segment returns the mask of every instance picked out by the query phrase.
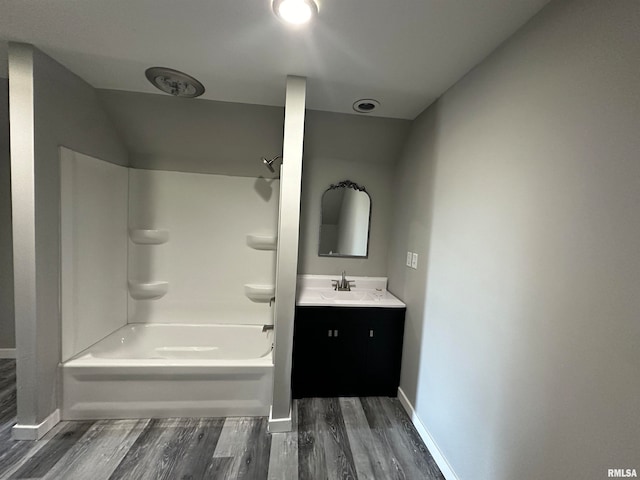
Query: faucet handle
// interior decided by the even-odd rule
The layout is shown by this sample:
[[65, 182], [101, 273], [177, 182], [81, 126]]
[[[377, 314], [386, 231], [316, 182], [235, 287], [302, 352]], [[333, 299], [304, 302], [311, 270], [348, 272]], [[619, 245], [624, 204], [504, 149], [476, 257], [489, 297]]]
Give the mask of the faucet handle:
[[340, 282], [337, 280], [332, 280], [331, 282], [332, 284], [332, 288], [333, 286], [334, 290], [337, 290]]

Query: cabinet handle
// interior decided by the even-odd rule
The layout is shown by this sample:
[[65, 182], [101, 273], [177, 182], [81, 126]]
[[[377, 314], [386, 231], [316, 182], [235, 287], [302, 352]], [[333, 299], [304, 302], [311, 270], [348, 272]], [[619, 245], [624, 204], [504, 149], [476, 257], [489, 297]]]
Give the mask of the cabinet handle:
[[369, 335], [371, 338], [374, 337], [374, 331], [372, 328], [369, 333]]
[[333, 334], [332, 330], [328, 330], [328, 337], [332, 337], [332, 332]]
[[334, 337], [338, 337], [338, 330], [336, 330], [338, 329], [334, 330]]

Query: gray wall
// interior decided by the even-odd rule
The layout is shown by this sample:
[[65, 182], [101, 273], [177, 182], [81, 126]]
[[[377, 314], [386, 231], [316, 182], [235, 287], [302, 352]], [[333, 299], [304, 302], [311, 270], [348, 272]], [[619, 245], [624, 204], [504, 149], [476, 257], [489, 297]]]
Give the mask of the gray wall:
[[130, 165], [136, 168], [257, 177], [274, 178], [260, 161], [261, 156], [272, 156], [282, 153], [284, 120], [284, 108], [173, 97], [163, 94], [151, 94], [106, 90], [99, 90], [98, 94], [104, 108], [112, 119], [130, 154]]
[[[394, 171], [393, 165], [397, 162], [410, 127], [410, 121], [307, 110], [305, 124], [299, 273], [336, 274], [345, 269], [351, 275], [386, 275], [386, 265], [392, 202], [394, 197], [392, 186]], [[140, 168], [272, 178], [276, 177], [260, 163], [260, 156], [272, 156], [282, 153], [284, 109], [277, 107], [176, 98], [170, 96], [106, 90], [98, 90], [98, 96], [127, 146], [132, 167]], [[335, 259], [317, 256], [321, 197], [328, 185], [346, 179], [365, 185], [372, 198], [372, 219], [369, 259]]]
[[4, 78], [0, 78], [0, 348], [15, 348], [15, 333], [13, 287], [13, 261], [12, 238], [11, 211], [10, 159], [9, 138], [8, 82], [8, 80]]
[[[338, 274], [345, 269], [349, 275], [386, 276], [388, 248], [391, 231], [392, 206], [396, 194], [393, 190], [394, 166], [400, 156], [411, 125], [410, 121], [315, 111], [308, 111], [305, 126], [300, 235], [300, 248], [298, 270], [299, 274]], [[366, 187], [371, 197], [371, 218], [369, 248], [369, 257], [363, 259], [318, 257], [321, 199], [324, 192], [330, 185], [347, 179]]]
[[[640, 11], [636, 0], [573, 0], [553, 3], [419, 117], [413, 126], [409, 146], [399, 166], [393, 240], [389, 258], [390, 289], [406, 301], [408, 308], [401, 384], [419, 417], [461, 480], [491, 480], [555, 478], [605, 479], [608, 468], [639, 468], [640, 328], [640, 295], [640, 225], [638, 214], [640, 202], [640, 89]], [[407, 249], [421, 254], [418, 271], [403, 266]]]
[[[90, 85], [38, 50], [28, 46], [10, 44], [10, 75], [12, 75], [12, 49], [19, 49], [23, 60], [15, 67], [21, 69], [21, 76], [33, 76], [33, 98], [18, 98], [19, 93], [11, 94], [12, 110], [15, 102], [17, 115], [21, 114], [18, 108], [33, 108], [34, 116], [33, 140], [36, 158], [26, 158], [20, 153], [29, 149], [17, 148], [23, 145], [13, 145], [12, 154], [16, 151], [12, 162], [33, 162], [35, 167], [35, 236], [36, 276], [35, 294], [37, 309], [35, 319], [29, 316], [21, 317], [22, 310], [18, 308], [18, 297], [25, 298], [29, 292], [16, 291], [17, 346], [19, 355], [18, 376], [18, 395], [34, 395], [36, 399], [35, 412], [25, 412], [19, 405], [18, 423], [40, 422], [58, 407], [57, 366], [60, 360], [60, 317], [59, 292], [60, 288], [59, 231], [60, 179], [59, 146], [63, 145], [73, 150], [121, 165], [127, 165], [127, 152], [110, 121], [102, 109], [95, 91]], [[35, 362], [35, 378], [20, 374], [20, 362]], [[14, 236], [21, 238], [14, 224]]]

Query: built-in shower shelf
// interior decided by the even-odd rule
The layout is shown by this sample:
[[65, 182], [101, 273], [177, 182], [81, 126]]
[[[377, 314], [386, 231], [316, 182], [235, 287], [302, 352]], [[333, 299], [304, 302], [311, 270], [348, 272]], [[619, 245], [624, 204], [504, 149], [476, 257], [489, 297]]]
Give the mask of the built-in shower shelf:
[[245, 295], [251, 300], [258, 303], [267, 302], [274, 298], [275, 294], [275, 285], [251, 284], [247, 284], [244, 286], [245, 290]]
[[134, 299], [139, 300], [154, 300], [163, 297], [168, 291], [169, 283], [165, 281], [150, 282], [146, 283], [130, 281], [128, 283], [130, 296]]
[[259, 234], [250, 234], [246, 236], [247, 245], [250, 247], [257, 250], [270, 250], [275, 251], [277, 243], [277, 235]]
[[169, 239], [169, 231], [161, 229], [130, 229], [129, 234], [131, 241], [136, 244], [151, 245], [157, 245], [167, 243]]

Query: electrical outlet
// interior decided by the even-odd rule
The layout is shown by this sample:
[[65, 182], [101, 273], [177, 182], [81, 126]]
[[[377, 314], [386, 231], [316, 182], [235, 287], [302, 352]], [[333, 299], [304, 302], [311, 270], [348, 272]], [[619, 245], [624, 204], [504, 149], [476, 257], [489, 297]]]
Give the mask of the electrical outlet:
[[417, 269], [418, 265], [418, 255], [417, 253], [413, 253], [412, 255], [411, 268], [416, 269]]
[[406, 260], [406, 265], [407, 267], [411, 267], [412, 263], [412, 252], [408, 251], [407, 253]]

